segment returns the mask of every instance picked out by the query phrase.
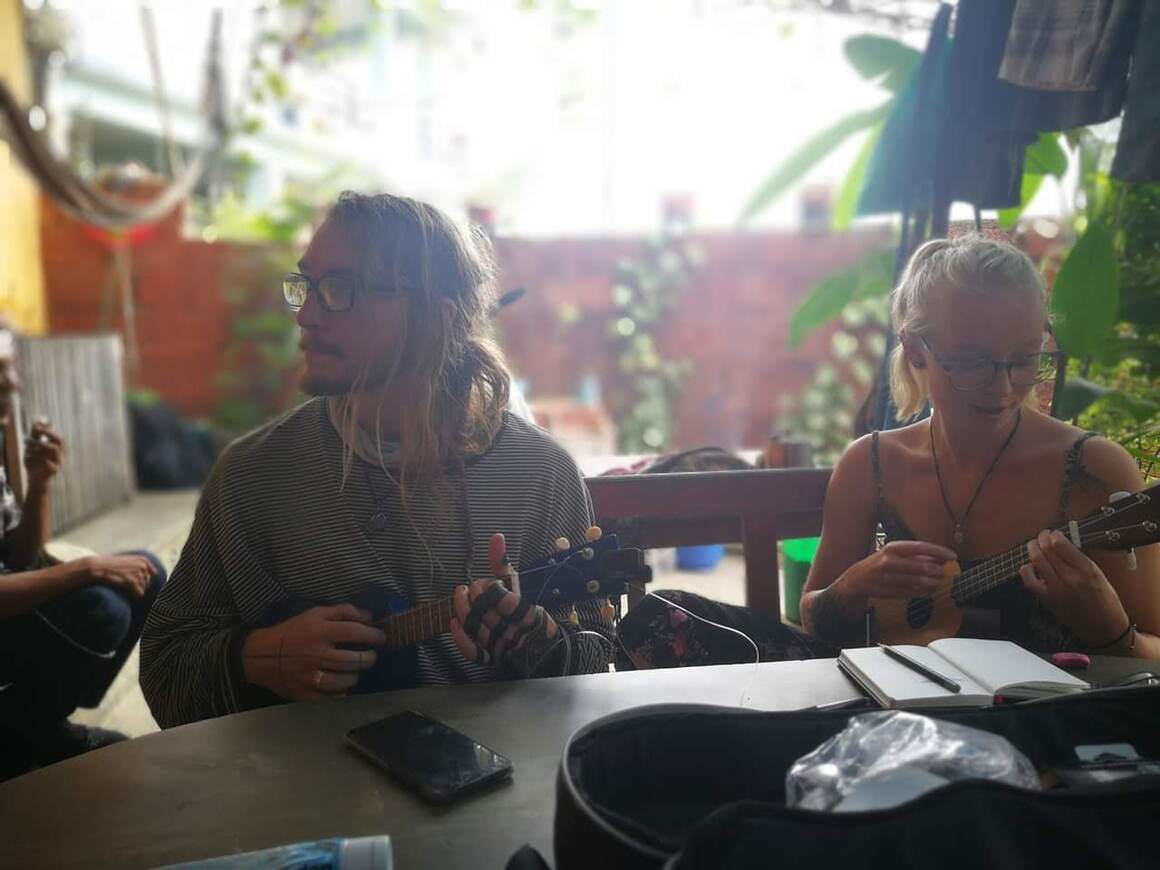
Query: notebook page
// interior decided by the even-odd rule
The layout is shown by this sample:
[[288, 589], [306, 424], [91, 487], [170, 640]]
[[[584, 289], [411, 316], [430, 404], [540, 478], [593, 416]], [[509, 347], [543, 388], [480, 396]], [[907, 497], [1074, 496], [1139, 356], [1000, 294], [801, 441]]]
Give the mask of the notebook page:
[[1010, 641], [967, 638], [947, 638], [930, 643], [930, 648], [951, 664], [973, 677], [975, 681], [993, 694], [1002, 688], [1027, 683], [1045, 683], [1080, 689], [1090, 688], [1089, 684], [1066, 672]]
[[926, 700], [945, 700], [956, 704], [989, 703], [993, 694], [957, 667], [927, 647], [895, 644], [894, 648], [960, 684], [962, 688], [961, 693], [953, 693], [914, 670], [888, 656], [878, 647], [844, 649], [841, 656], [875, 686], [881, 696], [891, 701], [893, 706], [908, 706]]

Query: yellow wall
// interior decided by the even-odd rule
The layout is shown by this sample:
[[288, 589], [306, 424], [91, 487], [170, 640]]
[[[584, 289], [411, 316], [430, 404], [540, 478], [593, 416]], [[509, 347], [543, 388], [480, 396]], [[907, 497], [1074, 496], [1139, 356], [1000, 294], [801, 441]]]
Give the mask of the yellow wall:
[[[6, 314], [20, 330], [34, 334], [43, 332], [46, 327], [44, 291], [40, 249], [39, 218], [39, 195], [35, 184], [19, 163], [4, 140], [0, 139], [0, 311]], [[26, 103], [29, 96], [28, 68], [23, 38], [21, 0], [0, 0], [0, 76], [19, 100]]]

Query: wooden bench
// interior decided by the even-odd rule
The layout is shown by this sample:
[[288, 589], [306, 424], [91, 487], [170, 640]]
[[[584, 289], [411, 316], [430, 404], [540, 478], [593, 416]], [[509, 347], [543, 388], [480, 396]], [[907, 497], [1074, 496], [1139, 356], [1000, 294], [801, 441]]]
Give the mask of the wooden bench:
[[[782, 539], [815, 536], [821, 531], [823, 501], [831, 469], [799, 469], [757, 470], [591, 477], [586, 480], [594, 502], [596, 521], [606, 533], [617, 533], [625, 545], [651, 548], [740, 542], [744, 548], [747, 605], [780, 614], [777, 543]], [[633, 606], [642, 596], [639, 592], [629, 595], [629, 607]]]

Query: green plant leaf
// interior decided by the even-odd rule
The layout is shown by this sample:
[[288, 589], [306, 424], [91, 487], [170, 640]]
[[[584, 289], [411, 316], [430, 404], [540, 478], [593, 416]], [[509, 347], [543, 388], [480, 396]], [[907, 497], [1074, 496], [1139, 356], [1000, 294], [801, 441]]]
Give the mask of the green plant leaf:
[[1067, 154], [1059, 143], [1058, 134], [1054, 133], [1042, 133], [1036, 141], [1027, 147], [1025, 154], [1025, 173], [1030, 172], [1034, 174], [1061, 177], [1065, 174], [1068, 164]]
[[874, 79], [881, 77], [878, 84], [896, 94], [904, 88], [921, 61], [921, 52], [894, 39], [875, 35], [859, 35], [847, 39], [844, 44], [844, 51], [849, 61], [863, 78]]
[[1029, 172], [1025, 170], [1021, 182], [1020, 201], [1018, 205], [998, 210], [998, 221], [1002, 229], [1009, 230], [1013, 228], [1021, 215], [1037, 193], [1044, 179], [1043, 175]]
[[1066, 172], [1068, 161], [1067, 154], [1059, 143], [1058, 133], [1043, 133], [1026, 149], [1023, 175], [1021, 181], [1020, 201], [1019, 205], [999, 210], [998, 218], [1001, 227], [1008, 230], [1014, 227], [1019, 217], [1031, 202], [1042, 184], [1045, 176], [1050, 175], [1059, 178]]
[[1147, 367], [1160, 369], [1160, 343], [1146, 339], [1127, 339], [1116, 337], [1111, 339], [1101, 346], [1094, 356], [1097, 362], [1107, 365], [1114, 365], [1127, 359], [1131, 359]]
[[1127, 445], [1121, 445], [1141, 464], [1141, 468], [1147, 467], [1143, 463], [1154, 463], [1158, 460], [1155, 451], [1146, 450]]
[[267, 72], [264, 81], [266, 87], [273, 96], [279, 100], [285, 100], [289, 97], [290, 89], [289, 84], [285, 76], [280, 72], [272, 70]]
[[1067, 380], [1057, 398], [1056, 405], [1056, 416], [1060, 419], [1070, 419], [1075, 417], [1098, 400], [1110, 393], [1110, 389], [1084, 378], [1074, 377]]
[[1137, 423], [1143, 423], [1160, 413], [1160, 403], [1137, 397], [1132, 396], [1117, 390], [1111, 390], [1099, 399], [1099, 405], [1113, 408], [1129, 416]]
[[1118, 263], [1112, 233], [1101, 221], [1092, 221], [1064, 261], [1055, 279], [1051, 299], [1051, 308], [1056, 317], [1055, 329], [1061, 348], [1074, 357], [1087, 358], [1096, 354], [1107, 340], [1109, 332], [1116, 321], [1118, 306]]
[[884, 295], [890, 292], [892, 279], [894, 254], [893, 248], [872, 253], [851, 267], [828, 276], [812, 289], [807, 296], [795, 309], [791, 317], [789, 328], [789, 347], [797, 348], [807, 335], [837, 316], [851, 301]]
[[880, 122], [871, 129], [861, 147], [855, 160], [843, 181], [838, 193], [834, 207], [833, 226], [836, 230], [846, 229], [854, 218], [858, 200], [863, 187], [871, 156], [879, 140], [885, 123]]
[[881, 106], [849, 115], [813, 136], [772, 171], [749, 199], [742, 212], [741, 221], [747, 221], [770, 205], [791, 186], [798, 181], [817, 163], [837, 148], [850, 136], [883, 120], [890, 111], [893, 101], [889, 101]]

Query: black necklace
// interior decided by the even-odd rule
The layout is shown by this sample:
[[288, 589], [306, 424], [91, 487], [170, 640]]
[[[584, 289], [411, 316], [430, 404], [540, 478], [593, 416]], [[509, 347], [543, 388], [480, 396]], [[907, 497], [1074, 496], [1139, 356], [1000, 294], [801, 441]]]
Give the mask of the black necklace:
[[968, 504], [961, 520], [954, 513], [949, 502], [938, 462], [933, 433], [933, 421], [928, 428], [932, 457], [941, 496], [947, 513], [954, 524], [953, 540], [958, 545], [962, 545], [965, 540], [963, 527], [969, 516], [970, 512], [980, 493], [983, 486], [1017, 433], [1021, 422], [1021, 408], [1017, 412], [1016, 422], [991, 464], [980, 480], [973, 495]]
[[387, 511], [386, 498], [380, 497], [376, 492], [371, 479], [368, 462], [358, 460], [362, 468], [364, 477], [369, 493], [376, 503], [376, 511], [364, 522], [364, 528], [368, 531], [379, 532], [387, 528], [391, 522]]

